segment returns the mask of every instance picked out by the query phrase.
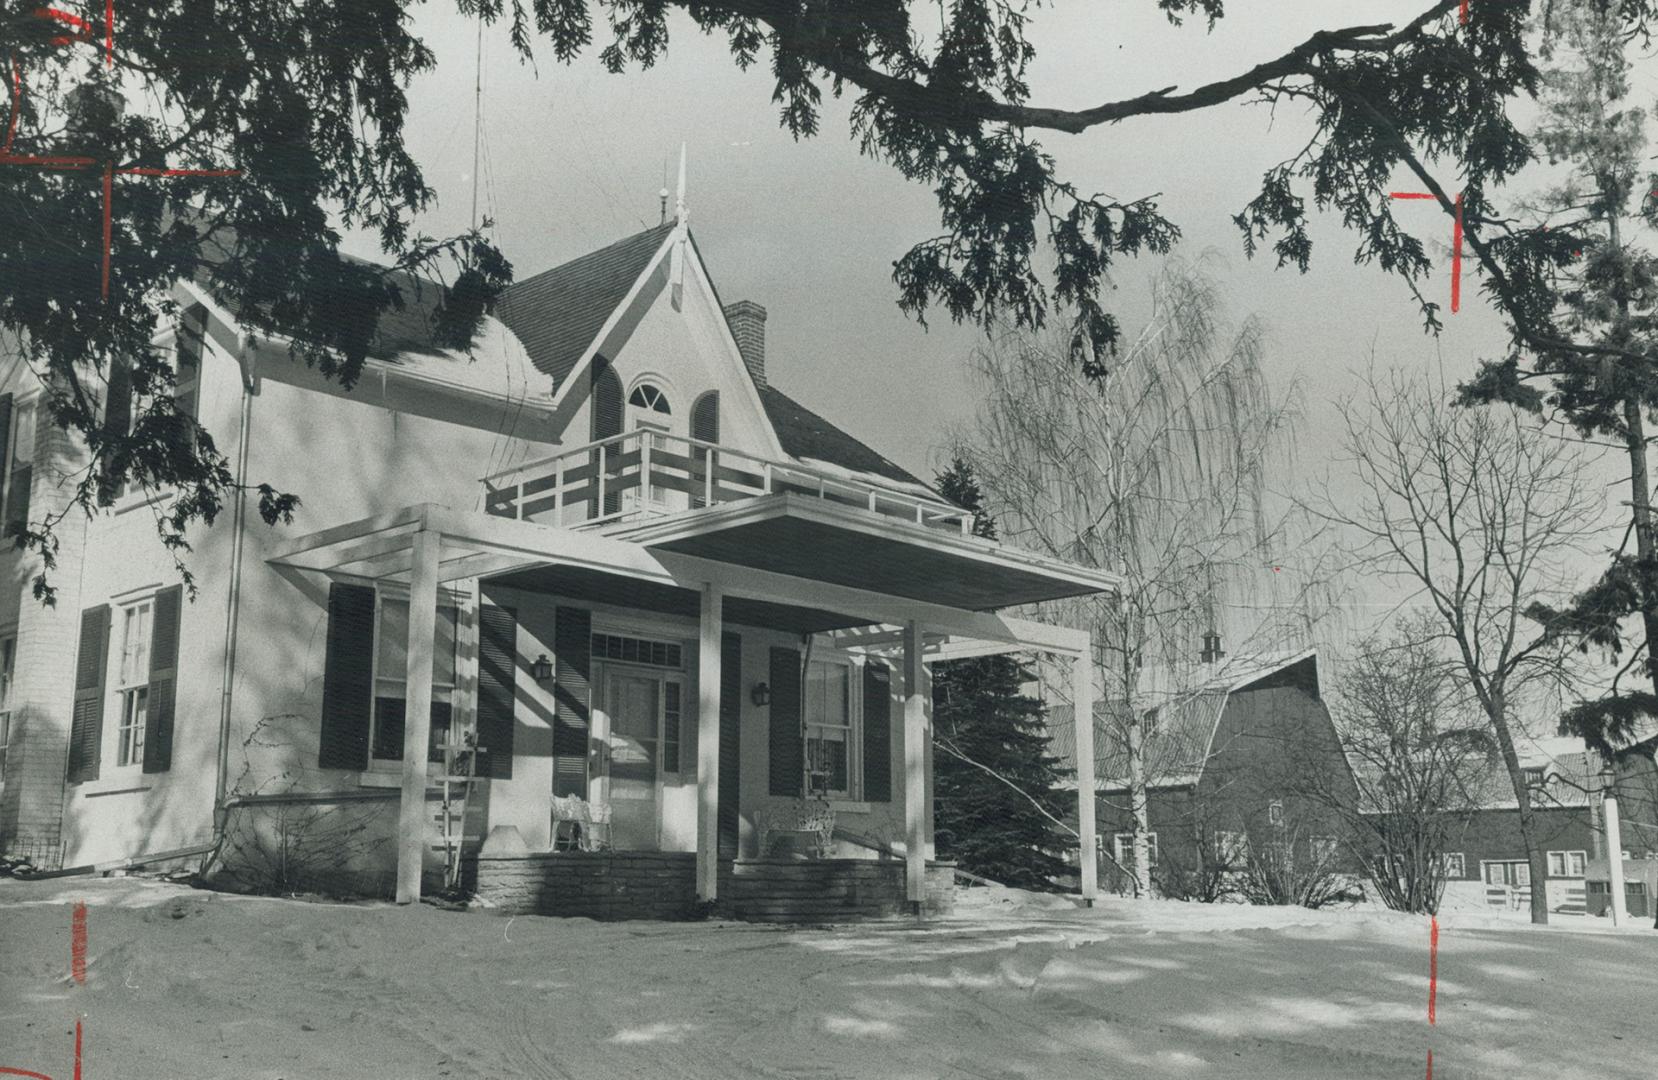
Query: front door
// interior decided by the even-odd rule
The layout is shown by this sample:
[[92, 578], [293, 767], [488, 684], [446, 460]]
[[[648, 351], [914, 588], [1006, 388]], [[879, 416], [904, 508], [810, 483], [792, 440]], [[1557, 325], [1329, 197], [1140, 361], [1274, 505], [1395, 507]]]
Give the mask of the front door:
[[612, 671], [607, 675], [605, 709], [609, 723], [606, 787], [612, 818], [612, 844], [618, 850], [655, 850], [659, 844], [658, 820], [660, 737], [662, 714], [662, 680], [656, 675]]

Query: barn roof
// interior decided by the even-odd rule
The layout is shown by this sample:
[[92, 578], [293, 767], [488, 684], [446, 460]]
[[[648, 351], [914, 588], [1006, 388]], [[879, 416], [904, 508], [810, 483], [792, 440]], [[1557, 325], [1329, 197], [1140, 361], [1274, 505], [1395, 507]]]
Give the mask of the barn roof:
[[[1142, 742], [1148, 786], [1155, 788], [1185, 787], [1197, 782], [1210, 755], [1224, 708], [1234, 693], [1279, 685], [1304, 684], [1317, 691], [1316, 652], [1308, 651], [1231, 660], [1208, 678], [1145, 712], [1145, 733]], [[1099, 701], [1094, 708], [1097, 786], [1108, 790], [1127, 787], [1128, 749], [1118, 737], [1121, 703]], [[1075, 750], [1073, 711], [1068, 704], [1049, 708], [1050, 750], [1066, 767], [1074, 770]]]

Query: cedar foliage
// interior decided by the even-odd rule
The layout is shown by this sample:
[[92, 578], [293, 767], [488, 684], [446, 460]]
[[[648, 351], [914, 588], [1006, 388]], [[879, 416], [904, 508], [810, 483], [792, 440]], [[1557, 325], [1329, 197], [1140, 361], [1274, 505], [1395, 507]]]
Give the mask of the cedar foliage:
[[[998, 655], [937, 664], [933, 686], [935, 739], [939, 752], [935, 760], [935, 822], [938, 856], [956, 860], [963, 868], [1004, 884], [1030, 889], [1053, 889], [1053, 879], [1070, 869], [1056, 853], [1075, 842], [1057, 823], [1064, 818], [1067, 796], [1057, 786], [1068, 773], [1050, 753], [1042, 702], [1021, 692], [1029, 674], [1016, 656]], [[976, 513], [975, 535], [994, 539], [994, 520], [981, 509], [981, 493], [970, 466], [958, 457], [937, 477], [941, 493]]]

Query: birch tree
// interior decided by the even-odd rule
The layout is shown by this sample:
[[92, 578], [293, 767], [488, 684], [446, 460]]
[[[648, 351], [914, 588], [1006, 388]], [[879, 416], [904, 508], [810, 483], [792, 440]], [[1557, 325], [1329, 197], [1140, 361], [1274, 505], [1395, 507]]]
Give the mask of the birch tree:
[[1123, 362], [1103, 382], [1087, 378], [1075, 356], [1088, 343], [1070, 335], [1004, 328], [975, 353], [971, 367], [983, 397], [976, 418], [957, 435], [952, 452], [971, 465], [1006, 539], [1019, 546], [1124, 575], [1122, 596], [1067, 602], [1044, 614], [1091, 630], [1095, 641], [1094, 667], [1109, 720], [1108, 738], [1126, 760], [1135, 892], [1148, 895], [1148, 835], [1145, 712], [1170, 702], [1203, 675], [1197, 652], [1206, 638], [1248, 643], [1252, 648], [1305, 642], [1310, 632], [1305, 601], [1322, 577], [1318, 567], [1287, 558], [1288, 515], [1274, 513], [1267, 482], [1277, 463], [1285, 462], [1296, 415], [1289, 394], [1273, 396], [1261, 371], [1263, 331], [1254, 319], [1228, 328], [1215, 281], [1199, 268], [1174, 261], [1155, 281], [1151, 318]]
[[1530, 865], [1532, 922], [1547, 923], [1544, 856], [1536, 841], [1534, 807], [1519, 764], [1515, 738], [1526, 733], [1517, 717], [1522, 706], [1571, 685], [1573, 673], [1553, 627], [1532, 618], [1571, 593], [1575, 567], [1598, 535], [1604, 500], [1576, 443], [1543, 433], [1524, 412], [1503, 406], [1468, 408], [1449, 404], [1445, 390], [1427, 377], [1371, 372], [1360, 398], [1342, 403], [1347, 462], [1358, 482], [1358, 497], [1326, 491], [1321, 511], [1349, 532], [1351, 565], [1397, 596], [1400, 606], [1421, 605], [1435, 617], [1437, 638], [1450, 653], [1495, 742], [1518, 804], [1520, 828]]

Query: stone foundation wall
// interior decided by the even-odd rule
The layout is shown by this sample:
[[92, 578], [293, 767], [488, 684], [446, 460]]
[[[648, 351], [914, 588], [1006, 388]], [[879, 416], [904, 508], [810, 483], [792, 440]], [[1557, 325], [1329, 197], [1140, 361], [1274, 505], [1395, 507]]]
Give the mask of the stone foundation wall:
[[[463, 883], [483, 901], [502, 913], [586, 917], [603, 920], [649, 919], [680, 920], [700, 915], [695, 893], [695, 857], [693, 853], [603, 852], [561, 852], [479, 856], [466, 862]], [[904, 863], [893, 861], [855, 860], [755, 861], [722, 862], [716, 916], [751, 921], [799, 923], [826, 923], [906, 915]], [[953, 896], [952, 866], [940, 863], [928, 866], [924, 915], [948, 914]]]

